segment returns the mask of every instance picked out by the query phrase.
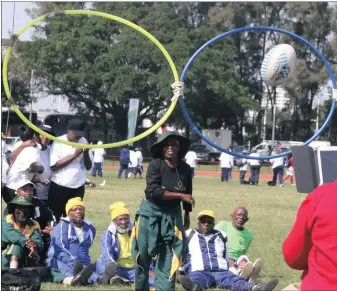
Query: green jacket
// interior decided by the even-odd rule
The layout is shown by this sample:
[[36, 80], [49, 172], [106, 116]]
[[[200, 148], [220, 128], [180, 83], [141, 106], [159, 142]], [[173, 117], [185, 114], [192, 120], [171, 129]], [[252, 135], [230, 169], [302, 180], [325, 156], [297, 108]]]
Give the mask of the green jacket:
[[171, 263], [170, 278], [172, 278], [182, 263], [186, 254], [185, 242], [181, 212], [181, 207], [177, 206], [175, 209], [160, 207], [146, 200], [143, 200], [140, 208], [137, 212], [134, 225], [131, 236], [132, 246], [132, 256], [134, 261], [138, 264], [139, 254], [140, 256], [139, 244], [145, 242], [138, 241], [140, 224], [140, 216], [144, 216], [149, 224], [145, 226], [149, 229], [148, 235], [145, 239], [148, 245], [147, 249], [148, 253], [153, 258], [158, 255], [159, 239], [160, 238], [164, 241], [171, 241], [172, 245], [173, 259]]
[[40, 252], [43, 248], [44, 245], [41, 234], [40, 227], [37, 221], [29, 218], [23, 233], [20, 230], [19, 225], [15, 223], [12, 213], [6, 216], [5, 216], [2, 222], [1, 246], [3, 249], [12, 244], [18, 245], [24, 248], [27, 240], [29, 238], [35, 242], [37, 246], [37, 251]]

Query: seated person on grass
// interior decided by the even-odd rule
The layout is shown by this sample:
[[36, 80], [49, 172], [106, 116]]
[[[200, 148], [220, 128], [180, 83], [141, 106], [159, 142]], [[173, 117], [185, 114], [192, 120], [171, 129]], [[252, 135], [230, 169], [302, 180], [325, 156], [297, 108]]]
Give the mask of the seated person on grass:
[[[96, 263], [96, 272], [94, 273], [97, 277], [98, 283], [104, 285], [108, 284], [115, 285], [129, 285], [135, 281], [135, 265], [131, 256], [131, 251], [132, 241], [130, 237], [131, 236], [132, 226], [130, 222], [130, 214], [124, 202], [117, 202], [111, 205], [110, 204], [111, 218], [111, 222], [108, 228], [102, 233], [100, 241], [100, 248], [101, 254]], [[153, 276], [150, 279], [150, 286], [154, 285]]]
[[[14, 197], [19, 196], [24, 196], [28, 197], [33, 205], [33, 215], [31, 218], [38, 222], [40, 229], [42, 233], [42, 237], [44, 244], [44, 248], [41, 253], [41, 258], [40, 262], [42, 263], [44, 260], [49, 246], [50, 240], [50, 234], [53, 228], [53, 226], [56, 222], [55, 218], [52, 212], [44, 202], [37, 198], [33, 196], [35, 185], [31, 181], [24, 179], [20, 179], [16, 184], [16, 189]], [[4, 215], [8, 214], [7, 213], [7, 208], [4, 209]]]
[[71, 277], [75, 276], [72, 283], [73, 286], [84, 286], [95, 282], [95, 281], [92, 275], [95, 269], [95, 264], [91, 264], [91, 258], [89, 254], [89, 250], [93, 243], [95, 237], [96, 231], [95, 227], [88, 221], [84, 219], [85, 215], [85, 207], [80, 197], [69, 199], [66, 208], [67, 217], [61, 219], [59, 223], [55, 226], [51, 234], [51, 243], [47, 255], [47, 265], [51, 268], [51, 272], [54, 277], [54, 282], [58, 282], [54, 275], [60, 273], [65, 276]]
[[186, 230], [186, 234], [188, 245], [187, 256], [184, 263], [184, 270], [186, 275], [179, 275], [178, 279], [181, 285], [187, 290], [192, 291], [200, 291], [211, 288], [230, 289], [236, 291], [256, 290], [263, 291], [271, 291], [276, 287], [279, 281], [276, 278], [265, 283], [258, 284], [247, 282], [245, 279], [234, 274], [228, 270], [228, 259], [227, 238], [225, 233], [214, 229], [215, 221], [213, 211], [205, 210], [198, 213], [198, 228]]
[[2, 221], [2, 238], [1, 242], [2, 246], [2, 268], [8, 268], [15, 269], [23, 267], [27, 267], [36, 266], [40, 257], [40, 253], [43, 249], [44, 244], [43, 243], [39, 225], [38, 222], [32, 219], [34, 211], [34, 206], [28, 197], [22, 196], [16, 196], [12, 201], [8, 203], [8, 215], [6, 215]]
[[215, 225], [215, 229], [226, 233], [228, 240], [229, 262], [229, 270], [235, 274], [240, 275], [244, 271], [248, 273], [250, 268], [250, 282], [255, 283], [264, 264], [264, 260], [258, 259], [252, 264], [246, 254], [251, 243], [253, 239], [253, 235], [244, 227], [245, 223], [249, 220], [247, 207], [239, 206], [234, 209], [231, 215], [233, 221], [220, 221]]

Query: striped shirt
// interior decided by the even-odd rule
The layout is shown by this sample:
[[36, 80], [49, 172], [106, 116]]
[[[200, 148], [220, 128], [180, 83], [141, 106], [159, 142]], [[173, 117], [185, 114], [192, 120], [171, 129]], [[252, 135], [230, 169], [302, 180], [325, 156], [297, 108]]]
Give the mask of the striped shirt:
[[184, 270], [187, 274], [188, 272], [203, 271], [215, 271], [228, 270], [228, 258], [227, 237], [225, 233], [221, 231], [213, 230], [210, 234], [205, 236], [201, 234], [195, 229], [190, 229], [186, 231], [186, 236], [188, 239], [188, 251], [186, 259], [184, 263]]

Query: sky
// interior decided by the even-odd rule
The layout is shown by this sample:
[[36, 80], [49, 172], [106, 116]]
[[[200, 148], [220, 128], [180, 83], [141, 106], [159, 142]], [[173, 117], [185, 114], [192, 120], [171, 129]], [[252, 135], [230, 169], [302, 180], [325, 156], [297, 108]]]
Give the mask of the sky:
[[[46, 98], [37, 97], [38, 101], [32, 105], [34, 111], [38, 111], [42, 109], [54, 109], [67, 113], [71, 111], [68, 102], [62, 98], [53, 96], [50, 96]], [[31, 17], [26, 14], [25, 9], [34, 7], [34, 2], [15, 2], [14, 34], [16, 33], [21, 29], [27, 24], [32, 21]], [[2, 38], [10, 38], [10, 33], [9, 33], [12, 29], [13, 16], [14, 6], [14, 2], [1, 2], [1, 13], [2, 17], [1, 22]], [[20, 36], [20, 40], [30, 40], [33, 33], [33, 29], [29, 29]]]
[[[15, 2], [15, 8], [14, 29], [14, 33], [16, 33], [27, 24], [33, 20], [26, 14], [25, 9], [34, 7], [34, 2]], [[12, 29], [13, 16], [14, 6], [14, 2], [1, 2], [1, 16], [2, 14], [1, 22], [2, 38], [9, 38], [10, 34], [9, 33]], [[30, 40], [32, 35], [33, 29], [29, 29], [19, 38], [22, 40]]]

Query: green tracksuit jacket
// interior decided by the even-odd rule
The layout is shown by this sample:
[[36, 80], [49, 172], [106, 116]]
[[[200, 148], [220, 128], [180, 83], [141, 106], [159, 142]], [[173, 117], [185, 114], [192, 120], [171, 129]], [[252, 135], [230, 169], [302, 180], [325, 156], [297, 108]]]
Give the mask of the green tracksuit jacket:
[[21, 232], [18, 224], [14, 221], [12, 213], [6, 216], [5, 216], [2, 222], [1, 249], [2, 249], [2, 268], [9, 268], [10, 256], [14, 255], [19, 258], [19, 266], [23, 263], [25, 259], [29, 252], [25, 245], [28, 238], [36, 242], [38, 254], [42, 251], [44, 243], [43, 242], [38, 222], [32, 219], [28, 219], [26, 225], [25, 229]]

